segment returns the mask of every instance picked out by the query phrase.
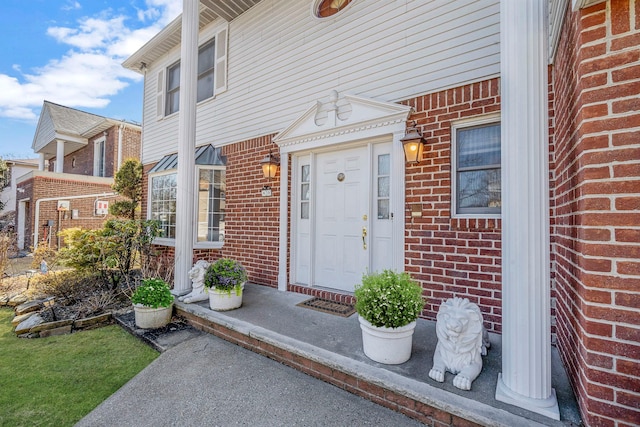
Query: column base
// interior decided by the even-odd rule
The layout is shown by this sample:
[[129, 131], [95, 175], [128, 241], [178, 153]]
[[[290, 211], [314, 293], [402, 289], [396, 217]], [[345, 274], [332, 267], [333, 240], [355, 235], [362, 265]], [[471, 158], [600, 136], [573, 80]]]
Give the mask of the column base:
[[501, 373], [499, 373], [495, 397], [496, 400], [516, 406], [545, 416], [555, 420], [560, 420], [560, 416], [558, 404], [556, 396], [555, 389], [551, 389], [551, 395], [545, 399], [537, 399], [528, 397], [520, 394], [513, 391], [504, 384]]

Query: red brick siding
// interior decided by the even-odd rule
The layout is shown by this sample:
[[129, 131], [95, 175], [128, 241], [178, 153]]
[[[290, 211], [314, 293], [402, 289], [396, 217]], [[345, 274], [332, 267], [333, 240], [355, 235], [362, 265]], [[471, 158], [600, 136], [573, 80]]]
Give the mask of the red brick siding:
[[[62, 198], [87, 194], [112, 193], [111, 184], [99, 184], [82, 181], [80, 176], [76, 179], [60, 179], [41, 176], [37, 176], [20, 184], [19, 188], [26, 190], [22, 194], [30, 199], [29, 209], [26, 213], [25, 228], [25, 248], [32, 247], [35, 221], [35, 211], [36, 201], [45, 198], [58, 197]], [[67, 212], [66, 219], [63, 212], [57, 212], [57, 200], [41, 202], [39, 207], [38, 230], [38, 238], [41, 243], [50, 232], [50, 242], [51, 247], [57, 248], [57, 233], [62, 230], [74, 227], [79, 227], [91, 229], [101, 228], [105, 220], [113, 217], [109, 215], [105, 216], [94, 216], [94, 205], [96, 197], [77, 199], [70, 199], [70, 210], [78, 210], [79, 215], [78, 219], [71, 219], [71, 211]], [[111, 203], [119, 198], [112, 197], [100, 197], [99, 200], [107, 200]], [[54, 227], [49, 231], [46, 227], [48, 220], [54, 220]]]
[[552, 200], [554, 226], [552, 241], [554, 249], [558, 347], [573, 384], [585, 423], [594, 426], [636, 425], [640, 420], [640, 299], [640, 272], [638, 260], [640, 256], [640, 210], [640, 107], [638, 103], [640, 90], [640, 0], [613, 0], [573, 13], [568, 11], [557, 54], [554, 71], [555, 111], [554, 183]]
[[[489, 80], [422, 96], [402, 103], [414, 108], [415, 112], [410, 119], [415, 120], [427, 142], [422, 161], [417, 165], [407, 167], [406, 175], [405, 248], [405, 268], [422, 285], [428, 303], [423, 314], [426, 318], [434, 319], [442, 301], [454, 296], [467, 298], [481, 307], [487, 328], [498, 333], [501, 329], [501, 219], [451, 218], [451, 123], [457, 120], [500, 111], [499, 79]], [[421, 204], [422, 217], [412, 219], [409, 205]]]
[[[94, 176], [94, 169], [95, 141], [105, 136], [102, 132], [90, 138], [87, 146], [65, 156], [64, 161], [64, 173]], [[105, 149], [105, 177], [114, 177], [116, 171], [118, 155], [118, 137], [120, 125], [115, 125], [106, 130]], [[132, 158], [140, 159], [141, 135], [141, 131], [126, 125], [122, 131], [122, 161]], [[54, 171], [50, 166], [49, 170]]]

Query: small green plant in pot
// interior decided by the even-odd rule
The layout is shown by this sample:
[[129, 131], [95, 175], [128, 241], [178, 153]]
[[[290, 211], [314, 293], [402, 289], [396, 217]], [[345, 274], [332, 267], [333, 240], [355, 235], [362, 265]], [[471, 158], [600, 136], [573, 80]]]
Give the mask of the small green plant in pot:
[[242, 303], [242, 296], [244, 285], [247, 280], [247, 272], [240, 262], [229, 258], [222, 258], [217, 260], [209, 266], [205, 274], [204, 281], [204, 285], [209, 293], [210, 308], [214, 310], [221, 311], [228, 310], [240, 307]]
[[422, 296], [422, 289], [406, 272], [398, 273], [387, 269], [382, 272], [364, 275], [361, 284], [355, 287], [356, 306], [363, 335], [363, 345], [365, 354], [374, 361], [389, 364], [398, 364], [406, 362], [410, 358], [412, 343], [412, 337], [417, 319], [425, 305], [425, 301]]
[[169, 323], [172, 313], [174, 298], [170, 290], [169, 284], [162, 279], [154, 278], [149, 278], [143, 280], [141, 285], [137, 287], [131, 297], [134, 307], [136, 326], [143, 329], [153, 329], [162, 327]]

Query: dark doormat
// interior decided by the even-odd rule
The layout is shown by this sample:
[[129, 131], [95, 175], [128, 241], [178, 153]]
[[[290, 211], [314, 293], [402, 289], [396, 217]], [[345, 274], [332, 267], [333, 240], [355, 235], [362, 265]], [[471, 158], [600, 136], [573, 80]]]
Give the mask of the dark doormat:
[[331, 314], [336, 315], [343, 317], [348, 317], [355, 313], [355, 309], [353, 305], [345, 303], [340, 302], [336, 302], [321, 298], [315, 297], [297, 304], [297, 306], [308, 308], [318, 311]]

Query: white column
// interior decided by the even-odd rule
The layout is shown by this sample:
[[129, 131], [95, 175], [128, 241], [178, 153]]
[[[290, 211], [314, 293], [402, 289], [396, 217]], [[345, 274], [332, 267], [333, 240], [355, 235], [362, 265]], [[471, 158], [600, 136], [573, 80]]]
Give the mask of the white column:
[[55, 172], [58, 173], [63, 173], [64, 159], [64, 141], [62, 140], [57, 140], [56, 153]]
[[198, 38], [199, 18], [199, 0], [183, 0], [182, 27], [182, 42], [181, 47], [179, 117], [176, 217], [177, 215], [175, 247], [174, 292], [178, 295], [187, 293], [192, 287], [187, 273], [193, 265], [193, 250], [196, 194], [195, 141], [197, 83]]
[[559, 420], [559, 413], [555, 392], [551, 386], [550, 297], [548, 130], [547, 47], [547, 0], [522, 0], [518, 2], [503, 0], [501, 4], [501, 39], [502, 163], [502, 372], [499, 376], [495, 399]]
[[40, 171], [44, 171], [45, 167], [45, 157], [44, 153], [39, 153], [39, 157], [38, 170]]
[[288, 243], [287, 239], [288, 233], [288, 206], [289, 154], [280, 152], [280, 210], [279, 233], [279, 263], [278, 286], [278, 290], [282, 291], [286, 291], [288, 282], [287, 273], [287, 263], [288, 259], [287, 254]]

